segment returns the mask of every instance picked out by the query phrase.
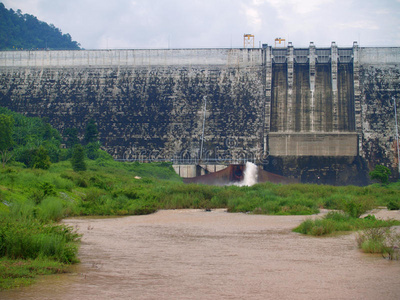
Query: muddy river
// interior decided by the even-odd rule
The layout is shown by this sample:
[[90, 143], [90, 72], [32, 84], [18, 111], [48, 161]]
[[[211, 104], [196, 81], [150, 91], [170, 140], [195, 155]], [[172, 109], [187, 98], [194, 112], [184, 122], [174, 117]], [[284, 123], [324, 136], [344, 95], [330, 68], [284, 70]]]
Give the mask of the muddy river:
[[[64, 221], [76, 227], [83, 235], [80, 251], [81, 264], [73, 267], [71, 273], [40, 278], [37, 284], [29, 287], [0, 293], [0, 299], [166, 299], [400, 299], [400, 261], [388, 261], [377, 255], [364, 254], [357, 249], [354, 234], [325, 238], [308, 237], [290, 231], [307, 217], [303, 216], [266, 216], [228, 213], [224, 210], [214, 210], [210, 212], [199, 210], [168, 210], [145, 216], [101, 219], [77, 218]], [[400, 219], [400, 212], [386, 212], [382, 215]]]

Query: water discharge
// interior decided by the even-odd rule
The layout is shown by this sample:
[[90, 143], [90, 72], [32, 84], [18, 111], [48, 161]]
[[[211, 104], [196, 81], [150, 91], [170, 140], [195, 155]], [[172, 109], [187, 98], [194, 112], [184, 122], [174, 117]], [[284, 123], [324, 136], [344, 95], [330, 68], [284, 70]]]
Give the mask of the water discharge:
[[[156, 299], [400, 299], [400, 261], [387, 261], [378, 255], [367, 255], [357, 250], [354, 234], [323, 238], [315, 238], [294, 233], [290, 230], [308, 217], [302, 216], [270, 216], [227, 213], [224, 209], [207, 212], [200, 210], [168, 210], [149, 215], [118, 218], [79, 218], [64, 220], [84, 234], [80, 250], [81, 264], [74, 267], [73, 273], [44, 277], [36, 284], [30, 287], [0, 293], [0, 299], [27, 300], [32, 299], [48, 300]], [[386, 217], [400, 219], [400, 213], [384, 211]]]
[[234, 185], [241, 186], [251, 186], [257, 183], [258, 181], [258, 168], [255, 164], [250, 162], [246, 162], [243, 179], [244, 180], [234, 184]]

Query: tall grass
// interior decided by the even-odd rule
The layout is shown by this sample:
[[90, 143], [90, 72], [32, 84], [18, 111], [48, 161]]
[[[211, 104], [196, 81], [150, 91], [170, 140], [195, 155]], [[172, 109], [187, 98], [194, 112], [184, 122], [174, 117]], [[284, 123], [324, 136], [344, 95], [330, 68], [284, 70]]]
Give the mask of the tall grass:
[[35, 259], [41, 257], [48, 257], [63, 263], [73, 263], [78, 261], [77, 256], [77, 241], [79, 241], [80, 236], [74, 232], [72, 228], [65, 225], [58, 225], [44, 226], [40, 223], [34, 220], [22, 219], [17, 219], [3, 215], [0, 221], [0, 257], [6, 257], [14, 259]]
[[[73, 172], [70, 164], [66, 162], [52, 164], [49, 170], [34, 170], [12, 167], [0, 172], [0, 190], [5, 200], [13, 203], [15, 209], [27, 199], [33, 200], [34, 205], [25, 205], [26, 212], [20, 211], [21, 215], [33, 215], [42, 221], [51, 220], [55, 221], [67, 215], [124, 215], [150, 213], [160, 209], [191, 208], [227, 208], [229, 212], [248, 212], [258, 214], [279, 214], [283, 215], [296, 214], [313, 214], [318, 212], [320, 208], [325, 208], [341, 210], [356, 218], [376, 206], [391, 204], [393, 208], [400, 198], [400, 188], [396, 185], [383, 187], [379, 186], [359, 187], [339, 187], [316, 185], [304, 185], [298, 184], [282, 186], [269, 183], [258, 184], [253, 187], [188, 185], [184, 185], [168, 163], [156, 164], [123, 163], [106, 160], [100, 165], [93, 161], [88, 162], [88, 170], [84, 172]], [[139, 175], [141, 179], [134, 178]]]
[[297, 227], [292, 231], [296, 232], [309, 235], [319, 236], [331, 234], [335, 232], [356, 231], [371, 228], [375, 228], [390, 227], [396, 225], [400, 225], [400, 221], [392, 220], [378, 220], [373, 216], [369, 215], [364, 218], [357, 218], [353, 217], [348, 214], [341, 212], [330, 212], [323, 218], [314, 220], [308, 219], [303, 222]]
[[399, 260], [400, 240], [400, 234], [396, 232], [389, 228], [370, 228], [357, 234], [356, 239], [358, 246], [362, 250], [367, 253], [381, 253], [385, 257], [392, 260]]

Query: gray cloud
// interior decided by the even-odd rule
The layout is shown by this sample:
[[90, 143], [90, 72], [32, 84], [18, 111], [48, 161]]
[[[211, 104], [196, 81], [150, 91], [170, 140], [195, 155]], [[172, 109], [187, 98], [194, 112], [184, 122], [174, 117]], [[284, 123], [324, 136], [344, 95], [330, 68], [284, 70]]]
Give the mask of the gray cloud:
[[243, 47], [243, 33], [251, 33], [255, 35], [256, 45], [260, 42], [273, 44], [276, 36], [292, 41], [296, 47], [307, 46], [311, 40], [318, 46], [329, 46], [332, 40], [340, 46], [352, 45], [353, 41], [358, 40], [362, 46], [400, 46], [400, 1], [396, 0], [226, 0], [118, 0], [111, 1], [97, 0], [2, 0], [6, 7], [16, 10], [21, 9], [23, 13], [33, 14], [41, 20], [53, 24], [64, 32], [68, 33], [86, 49], [107, 48], [164, 48]]

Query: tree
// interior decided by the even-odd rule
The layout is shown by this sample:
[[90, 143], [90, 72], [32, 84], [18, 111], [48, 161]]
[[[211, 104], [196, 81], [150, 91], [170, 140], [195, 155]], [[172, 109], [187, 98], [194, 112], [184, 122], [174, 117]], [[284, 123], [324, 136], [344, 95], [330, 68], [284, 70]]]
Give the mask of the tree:
[[98, 131], [97, 126], [94, 120], [92, 118], [87, 125], [86, 127], [84, 141], [85, 139], [85, 144], [93, 143], [98, 141]]
[[388, 168], [382, 165], [376, 165], [373, 171], [369, 172], [369, 177], [370, 175], [371, 180], [377, 180], [383, 184], [384, 184], [388, 183], [389, 177], [391, 174], [391, 170]]
[[83, 146], [79, 144], [78, 144], [74, 146], [72, 153], [71, 161], [72, 167], [75, 172], [80, 171], [84, 171], [86, 170], [85, 155], [85, 150]]
[[47, 169], [49, 168], [51, 164], [50, 157], [48, 154], [48, 152], [43, 146], [39, 146], [39, 147], [33, 150], [32, 153], [32, 162], [31, 168]]
[[68, 128], [64, 130], [64, 135], [66, 138], [66, 147], [72, 149], [75, 145], [80, 143], [78, 136], [78, 132], [77, 128]]
[[75, 40], [74, 42], [69, 34], [62, 34], [61, 30], [55, 27], [54, 25], [38, 20], [35, 16], [27, 14], [23, 14], [21, 10], [14, 11], [13, 9], [7, 10], [4, 4], [0, 3], [0, 50], [22, 49], [41, 49], [45, 48], [60, 49], [71, 49], [80, 50], [80, 45]]
[[100, 143], [98, 141], [96, 142], [92, 142], [87, 144], [85, 148], [86, 148], [86, 154], [89, 159], [94, 160], [98, 158], [99, 156]]
[[4, 166], [12, 156], [12, 153], [9, 152], [13, 145], [13, 137], [12, 137], [14, 126], [14, 120], [11, 116], [3, 115], [5, 114], [0, 114], [0, 151], [2, 164], [4, 168]]

